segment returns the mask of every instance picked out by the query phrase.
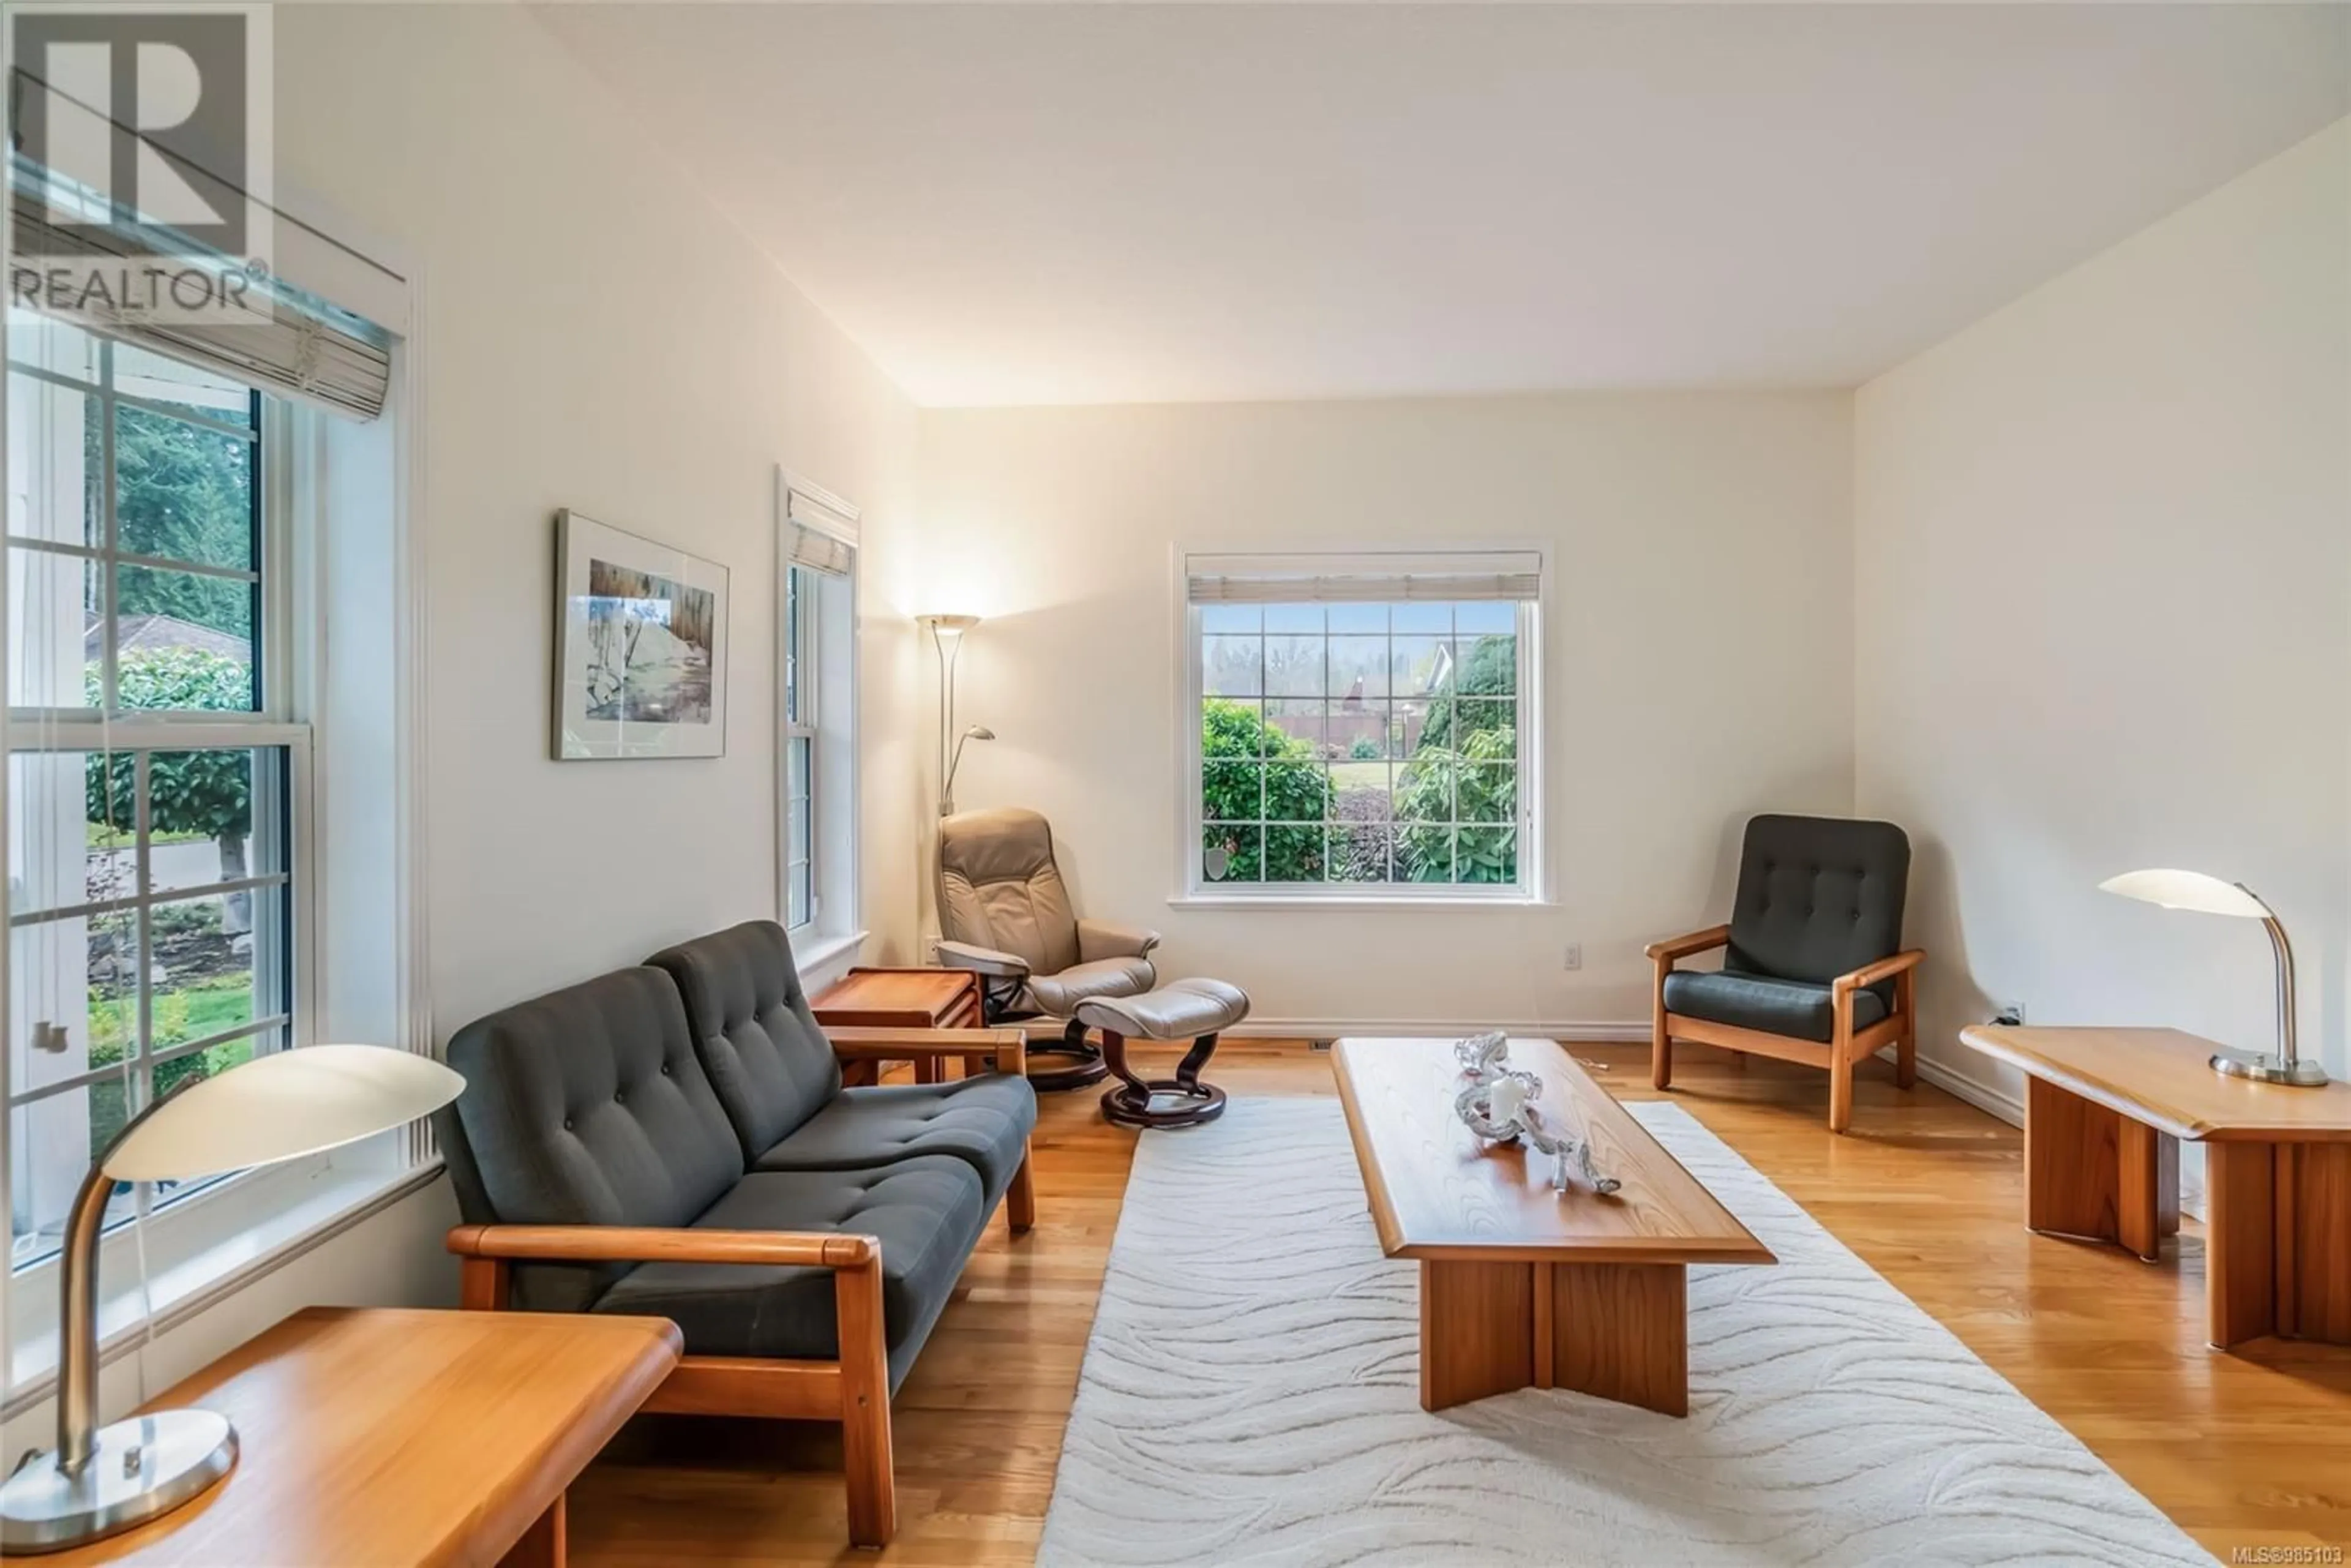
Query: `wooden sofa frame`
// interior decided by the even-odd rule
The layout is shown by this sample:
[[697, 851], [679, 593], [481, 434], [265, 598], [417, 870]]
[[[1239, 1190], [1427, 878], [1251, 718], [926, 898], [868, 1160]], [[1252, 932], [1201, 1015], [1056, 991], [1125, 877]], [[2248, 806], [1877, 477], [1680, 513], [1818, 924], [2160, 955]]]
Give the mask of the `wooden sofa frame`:
[[[450, 1230], [445, 1244], [461, 1260], [461, 1307], [476, 1312], [508, 1309], [511, 1265], [518, 1261], [614, 1262], [648, 1260], [825, 1268], [834, 1272], [840, 1356], [836, 1361], [685, 1355], [642, 1407], [648, 1412], [832, 1421], [841, 1426], [850, 1540], [859, 1547], [886, 1547], [896, 1531], [896, 1507], [880, 1241], [868, 1234], [583, 1226], [465, 1225]], [[828, 1039], [844, 1063], [913, 1059], [938, 1064], [954, 1058], [1018, 1075], [1025, 1071], [1025, 1040], [1018, 1030], [914, 1030], [876, 1027], [829, 1029]], [[1024, 1233], [1036, 1223], [1032, 1154], [1026, 1147], [1002, 1203], [1012, 1232]]]
[[[1675, 1040], [1722, 1047], [1740, 1056], [1750, 1052], [1827, 1070], [1832, 1077], [1828, 1128], [1840, 1135], [1848, 1130], [1852, 1115], [1854, 1064], [1889, 1044], [1895, 1044], [1896, 1083], [1906, 1090], [1915, 1085], [1917, 1035], [1914, 970], [1925, 956], [1922, 949], [1907, 949], [1832, 980], [1833, 1036], [1825, 1044], [1668, 1012], [1665, 1001], [1665, 980], [1681, 959], [1727, 946], [1730, 926], [1723, 925], [1649, 945], [1645, 951], [1654, 966], [1652, 1063], [1654, 1086], [1661, 1092], [1670, 1088]], [[1855, 993], [1889, 979], [1895, 981], [1895, 1003], [1885, 1019], [1857, 1032], [1852, 1024]]]

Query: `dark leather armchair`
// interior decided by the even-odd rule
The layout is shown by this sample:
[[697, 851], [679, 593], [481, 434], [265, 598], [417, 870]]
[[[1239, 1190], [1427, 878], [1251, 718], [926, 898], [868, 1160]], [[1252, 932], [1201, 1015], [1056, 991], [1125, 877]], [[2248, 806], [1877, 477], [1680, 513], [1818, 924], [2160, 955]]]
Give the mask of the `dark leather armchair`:
[[[1647, 947], [1655, 970], [1653, 1003], [1653, 1082], [1661, 1092], [1671, 1085], [1674, 1041], [1678, 1039], [1823, 1067], [1831, 1075], [1829, 1127], [1841, 1134], [1851, 1124], [1853, 1064], [1890, 1043], [1896, 1047], [1896, 1082], [1907, 1090], [1915, 1082], [1917, 1030], [1915, 969], [1924, 952], [1900, 946], [1910, 852], [1907, 835], [1896, 824], [1867, 821], [1761, 814], [1748, 822], [1731, 921]], [[1680, 970], [1678, 961], [1719, 947], [1726, 953], [1719, 971]]]

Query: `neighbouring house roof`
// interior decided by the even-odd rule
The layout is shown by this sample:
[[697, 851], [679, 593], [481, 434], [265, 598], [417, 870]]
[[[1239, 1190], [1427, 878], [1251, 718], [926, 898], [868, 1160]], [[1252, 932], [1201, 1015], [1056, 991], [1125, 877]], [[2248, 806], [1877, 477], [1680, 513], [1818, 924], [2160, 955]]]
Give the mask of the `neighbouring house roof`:
[[[146, 614], [121, 618], [117, 642], [118, 653], [158, 651], [175, 648], [193, 648], [230, 658], [242, 664], [250, 663], [250, 646], [246, 639], [163, 614]], [[104, 657], [104, 619], [93, 613], [87, 618], [85, 634], [85, 660], [94, 662]]]

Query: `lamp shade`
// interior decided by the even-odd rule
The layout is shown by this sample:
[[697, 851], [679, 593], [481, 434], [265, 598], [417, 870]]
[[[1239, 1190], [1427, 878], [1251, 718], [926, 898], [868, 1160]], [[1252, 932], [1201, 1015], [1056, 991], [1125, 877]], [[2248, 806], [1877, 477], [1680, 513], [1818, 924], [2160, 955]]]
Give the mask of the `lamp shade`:
[[2267, 918], [2273, 912], [2245, 888], [2200, 873], [2174, 869], [2145, 869], [2120, 874], [2099, 883], [2101, 890], [2172, 909], [2254, 919]]
[[931, 627], [935, 634], [946, 637], [958, 637], [979, 623], [982, 618], [973, 614], [928, 614], [918, 618], [925, 624]]
[[189, 1179], [321, 1152], [407, 1124], [452, 1102], [465, 1088], [464, 1077], [438, 1061], [403, 1051], [370, 1045], [322, 1044], [260, 1056], [174, 1094], [130, 1129], [103, 1157], [104, 1174], [117, 1180], [148, 1181]]

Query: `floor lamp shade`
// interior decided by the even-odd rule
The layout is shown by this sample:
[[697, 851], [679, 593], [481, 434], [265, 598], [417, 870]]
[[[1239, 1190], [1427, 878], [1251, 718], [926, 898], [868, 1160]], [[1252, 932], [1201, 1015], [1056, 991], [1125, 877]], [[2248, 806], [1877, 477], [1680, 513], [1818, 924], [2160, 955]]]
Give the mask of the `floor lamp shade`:
[[406, 1124], [452, 1102], [464, 1088], [464, 1078], [444, 1064], [415, 1053], [364, 1045], [319, 1045], [261, 1056], [166, 1095], [131, 1121], [99, 1155], [79, 1188], [68, 1219], [60, 1264], [57, 1444], [52, 1452], [29, 1457], [0, 1487], [0, 1555], [57, 1551], [115, 1535], [192, 1501], [234, 1469], [239, 1448], [227, 1419], [204, 1409], [166, 1409], [99, 1427], [97, 1422], [97, 1272], [106, 1209], [119, 1182], [193, 1179], [319, 1153]]

